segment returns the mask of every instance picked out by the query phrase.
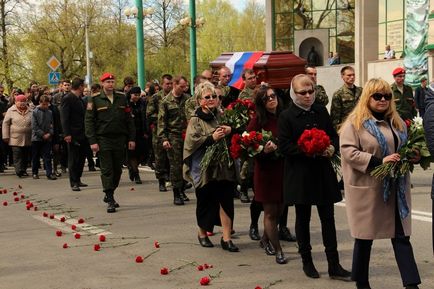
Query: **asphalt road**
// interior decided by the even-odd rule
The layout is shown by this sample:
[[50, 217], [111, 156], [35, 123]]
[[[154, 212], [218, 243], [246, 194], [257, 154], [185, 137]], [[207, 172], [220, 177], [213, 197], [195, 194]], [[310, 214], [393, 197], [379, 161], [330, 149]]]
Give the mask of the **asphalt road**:
[[[211, 239], [216, 246], [212, 248], [203, 248], [198, 245], [195, 217], [195, 194], [188, 194], [192, 200], [184, 206], [173, 206], [171, 192], [159, 193], [153, 173], [143, 168], [141, 174], [144, 183], [138, 186], [128, 181], [125, 170], [116, 197], [121, 206], [116, 214], [106, 214], [98, 172], [85, 172], [82, 180], [90, 185], [79, 192], [71, 192], [66, 175], [57, 180], [51, 182], [42, 177], [38, 181], [31, 178], [18, 179], [10, 170], [0, 176], [0, 187], [7, 188], [9, 193], [0, 195], [0, 289], [31, 288], [47, 289], [52, 288], [140, 288], [159, 289], [202, 288], [199, 282], [202, 277], [211, 276], [210, 288], [232, 288], [255, 289], [256, 285], [263, 288], [326, 289], [356, 288], [354, 283], [331, 280], [327, 274], [327, 264], [323, 248], [318, 217], [315, 211], [312, 216], [311, 230], [314, 262], [321, 275], [320, 279], [313, 280], [306, 277], [301, 268], [301, 261], [294, 243], [284, 243], [284, 251], [289, 260], [287, 265], [277, 265], [272, 257], [266, 256], [257, 243], [249, 239], [248, 232], [250, 222], [249, 205], [235, 200], [235, 204], [234, 243], [240, 247], [240, 253], [231, 253], [221, 250], [219, 243], [220, 238], [219, 227]], [[420, 288], [434, 289], [434, 261], [431, 240], [431, 217], [432, 213], [430, 195], [432, 171], [422, 171], [417, 169], [412, 177], [413, 189], [413, 234], [411, 238], [423, 283]], [[374, 241], [371, 263], [371, 286], [376, 289], [403, 288], [389, 239]], [[349, 234], [344, 205], [339, 203], [335, 211], [341, 261], [344, 268], [351, 269], [353, 241]], [[289, 225], [294, 231], [294, 209], [290, 208]], [[26, 201], [32, 202], [39, 210], [26, 210]], [[213, 267], [199, 272], [197, 265], [209, 264]], [[165, 266], [170, 272], [161, 276], [160, 271]], [[54, 220], [43, 216], [44, 212], [54, 215]], [[136, 263], [136, 256], [144, 257], [143, 263]], [[100, 233], [106, 237], [105, 243], [99, 240]], [[98, 251], [93, 250], [96, 243], [102, 248]], [[13, 192], [21, 199], [15, 203]], [[74, 233], [80, 233], [80, 240], [74, 237]], [[56, 236], [57, 231], [62, 231], [62, 236]], [[155, 240], [161, 245], [155, 249]], [[62, 248], [65, 242], [69, 248]], [[79, 219], [85, 222], [79, 225]], [[72, 225], [78, 227], [72, 231]], [[65, 216], [65, 222], [60, 221]]]

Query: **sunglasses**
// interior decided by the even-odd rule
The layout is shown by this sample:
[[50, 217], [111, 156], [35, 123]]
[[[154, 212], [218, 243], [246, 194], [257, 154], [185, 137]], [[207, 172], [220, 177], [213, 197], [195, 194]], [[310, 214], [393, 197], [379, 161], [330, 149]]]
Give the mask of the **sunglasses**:
[[384, 98], [386, 101], [390, 101], [392, 98], [392, 94], [386, 94], [376, 93], [370, 96], [376, 101], [380, 101]]
[[274, 93], [271, 94], [266, 96], [265, 95], [262, 99], [262, 101], [265, 102], [273, 100], [277, 99], [276, 98], [276, 94]]
[[204, 97], [204, 99], [209, 100], [212, 98], [212, 99], [216, 99], [218, 96], [215, 94], [211, 95], [208, 95]]
[[315, 92], [312, 88], [311, 90], [303, 91], [295, 91], [295, 93], [299, 94], [304, 96], [309, 93], [309, 95], [315, 94], [313, 93]]

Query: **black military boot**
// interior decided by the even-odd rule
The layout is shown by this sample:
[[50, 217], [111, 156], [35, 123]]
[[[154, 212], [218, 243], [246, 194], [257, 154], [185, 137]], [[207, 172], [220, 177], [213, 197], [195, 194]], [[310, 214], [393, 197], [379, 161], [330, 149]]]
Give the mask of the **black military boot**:
[[181, 196], [180, 189], [176, 188], [173, 188], [174, 201], [173, 201], [175, 205], [184, 205], [184, 201], [182, 197]]
[[250, 199], [248, 195], [248, 189], [247, 185], [243, 184], [241, 185], [240, 196], [240, 201], [243, 203], [250, 203]]
[[107, 194], [106, 195], [104, 199], [105, 202], [108, 203], [107, 209], [107, 213], [112, 213], [116, 212], [115, 201], [113, 195], [113, 191], [109, 191], [105, 193]]
[[136, 173], [135, 174], [134, 180], [136, 184], [142, 184], [142, 183], [139, 173], [138, 172]]
[[180, 190], [180, 195], [184, 202], [189, 201], [190, 201], [190, 200], [186, 194], [184, 190]]
[[103, 200], [105, 203], [109, 203], [110, 201], [110, 197], [108, 196], [111, 196], [111, 200], [112, 199], [114, 203], [114, 207], [117, 208], [121, 207], [120, 206], [116, 201], [114, 198], [114, 192], [112, 191], [108, 191], [110, 192], [106, 192], [106, 193]]
[[339, 257], [337, 252], [327, 252], [328, 270], [329, 278], [344, 281], [348, 281], [346, 282], [352, 281], [351, 278], [351, 272], [350, 272], [346, 270], [340, 265], [339, 261]]
[[302, 255], [303, 269], [305, 275], [311, 278], [320, 278], [320, 276], [318, 272], [313, 263], [312, 257], [310, 253], [310, 252]]
[[166, 184], [166, 180], [164, 179], [159, 179], [159, 191], [161, 192], [165, 192], [167, 191]]

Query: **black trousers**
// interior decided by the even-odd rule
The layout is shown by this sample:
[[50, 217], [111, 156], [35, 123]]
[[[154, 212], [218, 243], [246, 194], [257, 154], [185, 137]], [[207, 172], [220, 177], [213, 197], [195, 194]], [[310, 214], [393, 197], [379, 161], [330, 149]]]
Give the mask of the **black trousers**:
[[70, 183], [71, 187], [80, 182], [81, 182], [81, 178], [83, 171], [88, 144], [87, 141], [76, 141], [76, 140], [68, 144], [67, 148], [68, 150], [68, 166]]
[[51, 141], [32, 141], [32, 145], [31, 149], [32, 155], [32, 174], [34, 175], [38, 175], [39, 168], [40, 164], [40, 158], [42, 157], [44, 164], [44, 165], [46, 172], [46, 176], [50, 176], [52, 173], [52, 164], [51, 160], [52, 146]]
[[[404, 287], [410, 285], [417, 285], [421, 283], [420, 275], [418, 271], [409, 237], [404, 235], [402, 224], [399, 215], [397, 208], [395, 211], [395, 238], [391, 239], [396, 261], [398, 266], [403, 284]], [[355, 239], [353, 255], [352, 274], [352, 280], [356, 281], [362, 284], [369, 284], [369, 268], [371, 249], [373, 240], [369, 240]]]
[[31, 147], [29, 146], [21, 147], [15, 146], [11, 146], [12, 151], [13, 155], [13, 160], [16, 174], [20, 174], [21, 173], [26, 172], [27, 167], [29, 158], [30, 150], [31, 152]]
[[[321, 223], [322, 236], [326, 254], [329, 261], [338, 261], [337, 244], [336, 232], [334, 214], [334, 204], [329, 204], [325, 205], [318, 205], [317, 208]], [[303, 260], [310, 260], [312, 247], [310, 241], [310, 227], [311, 213], [312, 205], [295, 205], [296, 217], [296, 222], [295, 227], [299, 249], [299, 253], [301, 254]]]

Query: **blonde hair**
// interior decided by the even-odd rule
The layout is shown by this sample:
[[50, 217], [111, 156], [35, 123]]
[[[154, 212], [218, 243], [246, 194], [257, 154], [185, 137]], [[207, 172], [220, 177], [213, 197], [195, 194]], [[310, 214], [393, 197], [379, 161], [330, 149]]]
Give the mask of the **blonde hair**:
[[196, 87], [194, 92], [196, 101], [199, 102], [205, 92], [209, 91], [213, 94], [215, 94], [215, 87], [211, 82], [207, 81], [204, 82], [200, 83], [196, 86]]
[[[393, 95], [390, 85], [384, 80], [380, 78], [371, 78], [365, 85], [359, 100], [357, 104], [353, 110], [348, 116], [344, 124], [350, 122], [358, 131], [362, 126], [364, 121], [368, 119], [373, 118], [372, 112], [369, 107], [369, 102], [372, 95], [376, 93], [391, 94]], [[405, 130], [404, 129], [403, 122], [396, 109], [396, 106], [394, 101], [394, 97], [392, 97], [388, 108], [385, 113], [385, 118], [390, 119], [393, 127], [401, 131]]]

